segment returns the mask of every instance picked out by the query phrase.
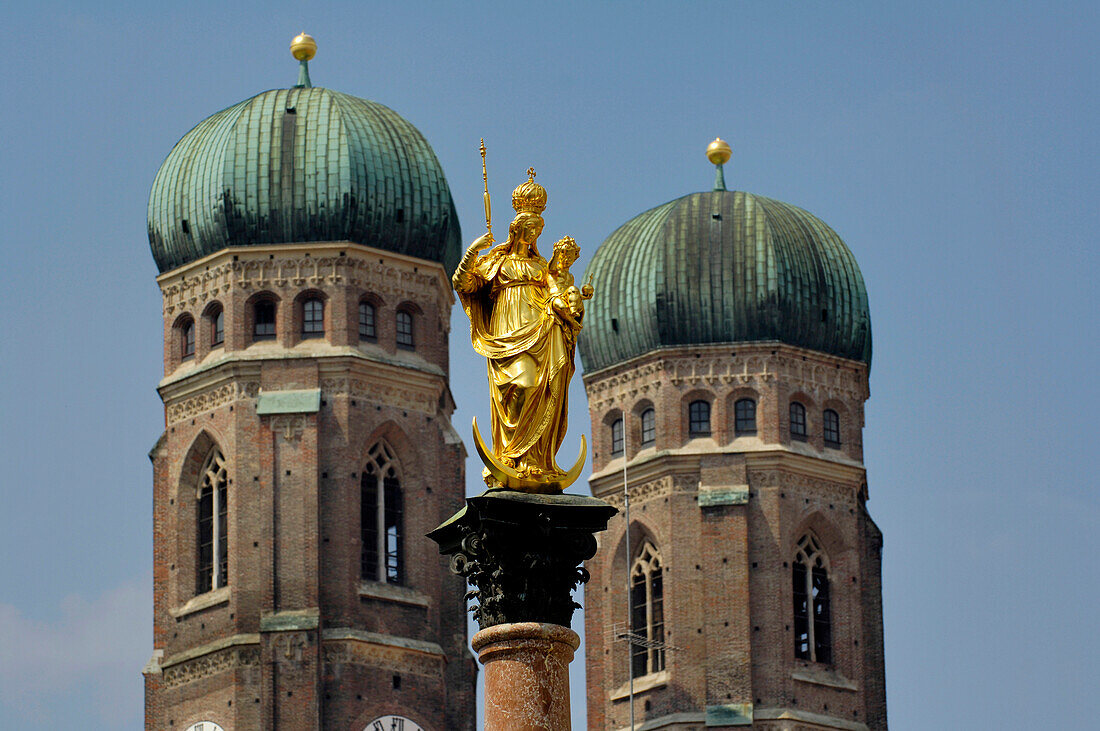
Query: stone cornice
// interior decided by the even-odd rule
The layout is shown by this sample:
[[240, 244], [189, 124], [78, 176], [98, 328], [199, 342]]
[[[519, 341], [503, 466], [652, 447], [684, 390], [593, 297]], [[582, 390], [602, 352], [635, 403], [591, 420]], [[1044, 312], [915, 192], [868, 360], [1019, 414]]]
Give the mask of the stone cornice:
[[[433, 367], [411, 368], [403, 361], [377, 359], [354, 348], [333, 348], [329, 356], [307, 355], [293, 356], [317, 360], [323, 396], [342, 394], [373, 399], [389, 405], [434, 415], [439, 414], [447, 415], [451, 401], [447, 396], [447, 386], [443, 372]], [[228, 403], [255, 398], [260, 392], [260, 360], [249, 350], [230, 354], [224, 359], [185, 376], [166, 378], [157, 388], [166, 407], [166, 424], [174, 424]]]
[[776, 342], [755, 342], [659, 349], [617, 365], [592, 373], [586, 373], [583, 378], [591, 408], [598, 411], [615, 406], [630, 408], [635, 401], [659, 390], [663, 385], [686, 391], [696, 388], [727, 389], [743, 386], [760, 387], [776, 380], [797, 383], [799, 387], [816, 393], [822, 400], [832, 397], [865, 400], [869, 397], [867, 366], [863, 363]]
[[[718, 455], [741, 456], [745, 458], [747, 470], [777, 469], [818, 479], [857, 484], [864, 479], [866, 471], [862, 464], [839, 457], [835, 458], [805, 455], [783, 445], [766, 445], [750, 450], [723, 448], [700, 449], [690, 445], [674, 450], [645, 450], [627, 462], [627, 477], [631, 484], [648, 482], [667, 474], [692, 474], [698, 472], [701, 458]], [[621, 485], [623, 474], [622, 458], [613, 461], [602, 470], [591, 475], [589, 480], [593, 494], [600, 496], [614, 485]]]
[[413, 298], [428, 289], [435, 292], [436, 303], [442, 314], [454, 300], [449, 278], [441, 264], [348, 242], [311, 243], [307, 244], [263, 245], [227, 248], [157, 277], [164, 300], [164, 315], [169, 316], [186, 310], [201, 310], [207, 302], [238, 289], [248, 292], [287, 287], [301, 288], [345, 284], [360, 286], [370, 292], [400, 300]]

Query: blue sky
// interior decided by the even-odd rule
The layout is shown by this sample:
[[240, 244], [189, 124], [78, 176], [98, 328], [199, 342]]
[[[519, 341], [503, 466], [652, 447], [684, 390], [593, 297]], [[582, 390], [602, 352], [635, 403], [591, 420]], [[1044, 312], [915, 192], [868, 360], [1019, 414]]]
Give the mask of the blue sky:
[[[260, 91], [293, 83], [297, 74], [286, 43], [304, 28], [321, 46], [311, 68], [313, 83], [386, 103], [418, 126], [432, 143], [448, 175], [467, 241], [478, 235], [481, 216], [479, 137], [486, 138], [497, 211], [531, 164], [550, 193], [546, 236], [574, 235], [587, 258], [615, 227], [641, 211], [713, 183], [703, 149], [718, 134], [733, 145], [728, 185], [794, 203], [825, 219], [847, 242], [860, 263], [870, 294], [875, 350], [865, 437], [872, 514], [883, 530], [888, 702], [892, 729], [1088, 727], [1095, 717], [1088, 700], [1100, 683], [1095, 609], [1100, 603], [1096, 421], [1098, 188], [1097, 4], [785, 2], [417, 4], [339, 3], [62, 3], [9, 3], [0, 13], [7, 34], [0, 157], [0, 455], [0, 728], [50, 729], [89, 724], [141, 728], [141, 669], [151, 650], [151, 471], [145, 455], [162, 429], [160, 303], [144, 224], [152, 176], [174, 143], [201, 118]], [[482, 378], [483, 365], [454, 337], [453, 380]], [[456, 390], [459, 426], [484, 411], [482, 389]], [[585, 419], [577, 415], [562, 454], [573, 454]], [[577, 729], [582, 727], [583, 695], [573, 695]], [[578, 377], [572, 403], [584, 403]], [[454, 331], [467, 327], [456, 309]]]

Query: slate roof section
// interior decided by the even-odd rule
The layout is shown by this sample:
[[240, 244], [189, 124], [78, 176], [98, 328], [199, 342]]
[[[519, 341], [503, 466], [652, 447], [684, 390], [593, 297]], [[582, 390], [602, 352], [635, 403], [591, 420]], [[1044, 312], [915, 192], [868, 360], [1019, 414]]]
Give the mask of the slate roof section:
[[793, 205], [739, 191], [718, 190], [687, 195], [636, 216], [611, 234], [596, 252], [584, 276], [593, 275], [597, 294], [589, 303], [578, 346], [586, 372], [599, 370], [661, 347], [760, 341], [778, 341], [868, 363], [871, 359], [871, 326], [866, 288], [855, 258], [839, 236], [819, 218]]
[[457, 265], [462, 238], [451, 194], [439, 162], [424, 136], [404, 118], [381, 104], [319, 87], [269, 90], [208, 117], [175, 145], [155, 177], [149, 201], [148, 224], [150, 246], [161, 273], [230, 246], [345, 240], [442, 263], [450, 272]]

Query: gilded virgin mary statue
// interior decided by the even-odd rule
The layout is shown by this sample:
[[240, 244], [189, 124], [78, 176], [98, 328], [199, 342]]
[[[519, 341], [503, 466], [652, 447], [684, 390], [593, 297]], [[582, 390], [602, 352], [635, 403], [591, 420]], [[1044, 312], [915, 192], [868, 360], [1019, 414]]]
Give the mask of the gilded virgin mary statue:
[[567, 431], [567, 400], [569, 383], [573, 374], [576, 337], [584, 318], [584, 300], [593, 296], [591, 284], [578, 288], [570, 271], [580, 252], [575, 240], [566, 236], [555, 243], [549, 262], [539, 252], [537, 244], [544, 225], [542, 214], [547, 204], [547, 191], [534, 181], [534, 170], [528, 169], [529, 179], [513, 190], [512, 203], [516, 214], [510, 225], [506, 241], [483, 254], [494, 242], [491, 232], [472, 242], [451, 279], [470, 322], [472, 347], [486, 359], [491, 402], [492, 449], [487, 448], [474, 421], [474, 443], [486, 467], [484, 473], [487, 485], [538, 493], [559, 493], [578, 478], [586, 457], [586, 443], [582, 435], [581, 456], [570, 470], [562, 470], [554, 459]]

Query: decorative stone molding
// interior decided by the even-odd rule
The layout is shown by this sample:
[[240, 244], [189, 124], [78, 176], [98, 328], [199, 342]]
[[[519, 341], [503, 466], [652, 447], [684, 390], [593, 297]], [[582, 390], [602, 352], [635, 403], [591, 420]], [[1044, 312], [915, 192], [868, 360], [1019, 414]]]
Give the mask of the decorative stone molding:
[[198, 680], [241, 667], [251, 666], [260, 667], [260, 650], [258, 644], [232, 647], [218, 650], [162, 669], [162, 682], [165, 688], [174, 688]]
[[820, 403], [830, 399], [865, 401], [869, 397], [865, 366], [824, 354], [779, 344], [757, 345], [731, 344], [718, 348], [714, 347], [698, 350], [667, 349], [648, 354], [625, 364], [585, 377], [585, 383], [591, 409], [598, 412], [614, 407], [628, 409], [634, 402], [648, 394], [655, 394], [664, 382], [683, 391], [706, 387], [720, 394], [742, 385], [760, 389], [777, 381], [794, 383]]
[[169, 425], [180, 422], [229, 403], [248, 398], [254, 398], [258, 395], [260, 386], [259, 381], [232, 381], [166, 405], [166, 418]]
[[438, 412], [439, 399], [441, 386], [433, 383], [431, 391], [399, 386], [382, 381], [363, 378], [323, 378], [320, 385], [323, 393], [327, 395], [345, 394], [351, 397], [364, 398], [387, 405], [434, 415]]
[[[658, 479], [637, 484], [630, 484], [629, 489], [631, 504], [638, 504], [659, 498], [668, 496], [675, 492], [680, 493], [693, 492], [697, 487], [698, 481], [696, 477], [681, 475], [674, 476], [668, 475]], [[620, 482], [618, 488], [598, 497], [617, 508], [622, 508], [624, 503]]]
[[436, 646], [431, 650], [408, 647], [387, 643], [383, 637], [352, 630], [325, 630], [323, 637], [323, 657], [326, 665], [341, 664], [361, 665], [366, 667], [433, 678], [442, 678], [445, 659], [441, 649]]
[[304, 432], [307, 424], [307, 419], [305, 414], [281, 414], [272, 416], [270, 425], [273, 432], [281, 432], [283, 439], [288, 442], [299, 440]]
[[398, 302], [405, 299], [423, 299], [427, 292], [434, 293], [435, 304], [441, 311], [445, 310], [449, 295], [449, 284], [442, 269], [428, 262], [419, 262], [357, 245], [336, 243], [327, 245], [311, 245], [318, 255], [282, 251], [271, 258], [269, 247], [254, 251], [228, 250], [215, 255], [203, 271], [175, 273], [160, 277], [166, 317], [178, 312], [201, 310], [207, 302], [220, 297], [236, 289], [248, 292], [289, 287], [297, 288], [349, 284]]

